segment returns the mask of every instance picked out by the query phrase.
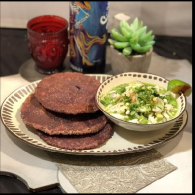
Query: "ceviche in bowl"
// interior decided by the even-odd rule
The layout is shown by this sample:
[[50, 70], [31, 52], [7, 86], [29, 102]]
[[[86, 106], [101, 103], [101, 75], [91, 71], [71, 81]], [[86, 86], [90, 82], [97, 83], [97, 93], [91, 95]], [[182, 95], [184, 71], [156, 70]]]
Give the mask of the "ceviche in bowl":
[[182, 93], [175, 94], [169, 90], [167, 90], [168, 80], [162, 77], [156, 75], [145, 73], [129, 72], [114, 76], [108, 79], [102, 83], [98, 89], [96, 96], [96, 101], [99, 108], [108, 118], [118, 125], [130, 130], [141, 131], [149, 131], [163, 128], [172, 124], [173, 124], [184, 111], [186, 107], [186, 99], [184, 94]]

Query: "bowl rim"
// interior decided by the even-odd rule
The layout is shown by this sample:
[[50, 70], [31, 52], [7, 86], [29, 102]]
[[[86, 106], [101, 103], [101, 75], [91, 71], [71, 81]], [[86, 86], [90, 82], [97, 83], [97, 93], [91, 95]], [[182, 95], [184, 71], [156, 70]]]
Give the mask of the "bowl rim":
[[186, 110], [187, 102], [186, 96], [181, 92], [181, 95], [182, 93], [184, 98], [185, 104], [185, 106], [182, 112], [178, 115], [172, 119], [168, 121], [160, 123], [152, 124], [145, 124], [135, 123], [127, 121], [125, 121], [121, 119], [119, 119], [113, 116], [109, 113], [103, 109], [101, 107], [99, 104], [98, 97], [97, 99], [98, 93], [98, 92], [101, 87], [107, 80], [112, 78], [112, 80], [113, 80], [115, 76], [119, 76], [125, 74], [144, 74], [151, 75], [155, 76], [160, 77], [168, 82], [169, 80], [159, 75], [154, 74], [150, 73], [131, 72], [126, 72], [122, 73], [119, 74], [115, 75], [114, 75], [110, 77], [103, 82], [102, 82], [98, 88], [95, 96], [95, 100], [98, 108], [104, 113], [105, 113], [115, 120], [116, 120], [123, 123], [128, 124], [139, 126], [141, 127], [146, 126], [146, 127], [149, 126], [160, 126], [164, 124], [169, 124], [173, 122], [181, 116], [184, 112]]

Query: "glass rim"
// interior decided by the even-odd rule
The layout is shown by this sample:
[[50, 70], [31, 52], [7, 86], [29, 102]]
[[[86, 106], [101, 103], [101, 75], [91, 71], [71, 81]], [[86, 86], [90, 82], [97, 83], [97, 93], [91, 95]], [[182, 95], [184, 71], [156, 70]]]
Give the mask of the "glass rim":
[[[64, 31], [68, 28], [68, 21], [64, 18], [60, 16], [54, 15], [41, 15], [30, 19], [27, 23], [27, 31], [28, 31], [35, 34], [42, 36], [47, 35], [54, 35], [59, 34]], [[54, 17], [59, 19], [65, 22], [65, 28], [64, 26], [61, 30], [54, 32], [45, 32], [47, 33], [41, 32], [42, 33], [32, 30], [30, 27], [30, 22], [31, 24], [33, 20], [38, 19], [44, 18], [45, 17], [51, 17], [55, 18]]]

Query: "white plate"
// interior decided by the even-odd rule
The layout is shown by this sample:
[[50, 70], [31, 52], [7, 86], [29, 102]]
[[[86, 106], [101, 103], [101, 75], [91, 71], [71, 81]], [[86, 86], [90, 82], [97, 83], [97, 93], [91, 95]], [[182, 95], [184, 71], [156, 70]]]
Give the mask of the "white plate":
[[[130, 131], [126, 130], [119, 126], [114, 125], [114, 134], [112, 138], [108, 140], [105, 144], [100, 147], [95, 149], [85, 150], [70, 150], [62, 149], [48, 145], [37, 135], [35, 129], [25, 125], [22, 120], [20, 116], [20, 109], [22, 104], [26, 98], [29, 94], [33, 93], [36, 86], [39, 81], [37, 81], [21, 87], [10, 94], [5, 100], [2, 105], [1, 110], [1, 114], [2, 122], [11, 133], [21, 140], [33, 146], [41, 149], [50, 151], [70, 154], [85, 155], [114, 155], [128, 153], [132, 153], [144, 151], [154, 148], [167, 142], [172, 139], [180, 133], [186, 125], [188, 116], [187, 115], [187, 111], [185, 111], [181, 117], [173, 124], [167, 127], [157, 131], [143, 132], [138, 132]], [[102, 82], [112, 75], [89, 75], [94, 77]]]

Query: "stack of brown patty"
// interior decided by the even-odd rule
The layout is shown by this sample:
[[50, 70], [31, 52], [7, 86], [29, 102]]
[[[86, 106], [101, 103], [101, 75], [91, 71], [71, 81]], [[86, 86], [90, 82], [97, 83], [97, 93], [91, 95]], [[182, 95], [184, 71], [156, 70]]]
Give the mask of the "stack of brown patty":
[[21, 110], [21, 117], [24, 123], [33, 127], [38, 130], [37, 133], [47, 144], [64, 149], [74, 149], [78, 150], [83, 149], [90, 149], [98, 147], [107, 141], [113, 135], [113, 131], [111, 125], [107, 123], [107, 119], [102, 112], [98, 110], [95, 100], [95, 95], [100, 83], [95, 79], [89, 76], [84, 75], [80, 73], [74, 73], [69, 72], [65, 73], [58, 73], [44, 78], [37, 86], [34, 94], [29, 95], [23, 104]]

